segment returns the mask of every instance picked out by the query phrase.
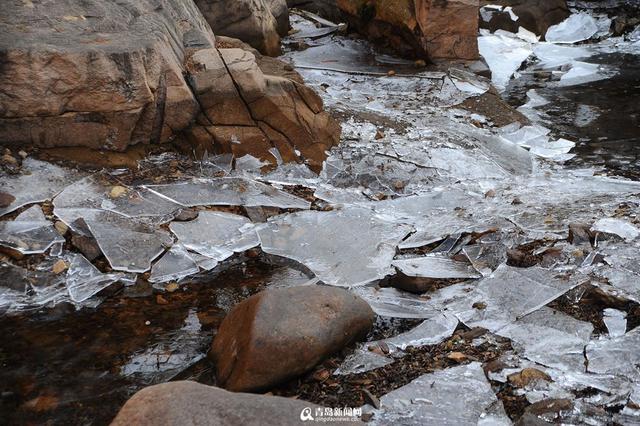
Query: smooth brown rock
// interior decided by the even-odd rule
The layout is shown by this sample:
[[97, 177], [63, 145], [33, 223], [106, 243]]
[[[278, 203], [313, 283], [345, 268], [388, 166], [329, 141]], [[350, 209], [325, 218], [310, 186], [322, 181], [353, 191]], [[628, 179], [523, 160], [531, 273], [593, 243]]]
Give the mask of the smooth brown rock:
[[215, 361], [218, 384], [227, 389], [235, 391], [255, 391], [264, 390], [303, 374], [311, 369], [325, 358], [353, 342], [365, 337], [373, 324], [374, 313], [366, 302], [348, 291], [340, 288], [324, 286], [304, 286], [292, 288], [269, 289], [247, 299], [232, 309], [224, 320], [212, 345], [211, 355]]
[[338, 7], [348, 15], [350, 24], [375, 42], [389, 47], [404, 55], [435, 60], [442, 59], [450, 60], [455, 59], [474, 60], [479, 57], [477, 41], [479, 4], [476, 0], [337, 0]]
[[[323, 109], [320, 97], [303, 85], [301, 77], [281, 61], [265, 57], [237, 40], [230, 44], [241, 48], [221, 48], [201, 13], [191, 0], [122, 0], [114, 3], [91, 0], [62, 0], [46, 3], [7, 2], [0, 16], [0, 128], [0, 144], [46, 148], [53, 150], [84, 149], [88, 152], [126, 151], [148, 144], [176, 143], [190, 153], [246, 153], [276, 163], [269, 149], [278, 148], [284, 161], [306, 161], [318, 171], [329, 148], [340, 141], [340, 127]], [[237, 69], [235, 62], [226, 63], [221, 53], [230, 58], [243, 57], [242, 66]], [[251, 93], [251, 104], [244, 96]], [[229, 147], [230, 140], [239, 146]]]
[[[215, 34], [237, 38], [249, 44], [264, 54], [272, 56], [277, 56], [281, 54], [280, 39], [278, 32], [278, 23], [272, 12], [272, 0], [194, 0], [200, 9]], [[274, 11], [278, 5], [273, 5]]]
[[533, 368], [526, 368], [518, 372], [512, 374], [508, 376], [508, 380], [511, 385], [518, 388], [524, 388], [531, 383], [535, 381], [541, 380], [551, 382], [551, 378], [547, 374], [540, 370]]
[[[304, 424], [301, 420], [301, 413], [306, 408], [310, 408], [312, 416], [318, 406], [304, 401], [280, 397], [227, 392], [222, 389], [188, 381], [177, 381], [151, 386], [140, 390], [127, 401], [111, 424], [111, 426], [197, 426], [201, 425], [222, 426], [255, 426], [270, 425], [290, 426]], [[326, 422], [332, 426], [339, 422]], [[362, 424], [357, 421], [348, 424]]]

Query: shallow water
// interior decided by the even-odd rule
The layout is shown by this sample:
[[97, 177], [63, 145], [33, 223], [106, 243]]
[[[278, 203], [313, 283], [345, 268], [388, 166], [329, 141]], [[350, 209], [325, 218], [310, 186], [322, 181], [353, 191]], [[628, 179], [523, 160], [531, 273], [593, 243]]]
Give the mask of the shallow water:
[[557, 136], [578, 142], [572, 152], [578, 155], [567, 165], [604, 167], [610, 173], [639, 179], [640, 175], [639, 167], [640, 161], [640, 55], [627, 53], [602, 53], [586, 58], [588, 62], [612, 67], [617, 73], [610, 78], [573, 86], [560, 87], [549, 85], [549, 73], [532, 73], [523, 75], [520, 79], [513, 80], [505, 96], [513, 106], [518, 107], [526, 102], [526, 92], [533, 87], [549, 104], [536, 108], [545, 126], [552, 129]]

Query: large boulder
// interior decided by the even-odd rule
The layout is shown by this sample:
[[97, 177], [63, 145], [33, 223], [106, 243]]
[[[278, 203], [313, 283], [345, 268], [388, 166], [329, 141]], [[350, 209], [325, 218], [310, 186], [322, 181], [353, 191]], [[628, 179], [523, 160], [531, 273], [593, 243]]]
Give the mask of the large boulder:
[[[301, 417], [303, 410], [311, 409], [310, 414], [314, 415], [317, 406], [304, 401], [280, 397], [226, 392], [225, 390], [188, 381], [177, 381], [144, 388], [129, 399], [112, 422], [110, 426], [180, 426], [185, 425], [240, 426], [258, 426], [268, 424], [287, 426], [302, 424]], [[327, 422], [331, 424], [340, 424], [337, 422]], [[362, 424], [357, 420], [354, 424]]]
[[277, 57], [281, 52], [280, 37], [278, 30], [279, 23], [273, 13], [279, 6], [280, 1], [269, 0], [194, 0], [215, 33], [214, 34], [237, 38], [249, 44], [264, 54]]
[[234, 391], [258, 391], [267, 389], [307, 372], [327, 357], [353, 342], [365, 337], [373, 324], [374, 314], [367, 303], [347, 290], [324, 286], [304, 286], [295, 288], [269, 289], [247, 299], [232, 309], [221, 325], [212, 345], [211, 355], [216, 363], [216, 375], [219, 385]]
[[570, 16], [570, 12], [567, 5], [566, 0], [481, 0], [481, 6], [496, 5], [507, 7], [511, 7], [513, 12], [519, 19], [513, 20], [511, 14], [507, 12], [487, 12], [484, 14], [489, 19], [481, 19], [480, 24], [481, 27], [494, 31], [501, 29], [512, 32], [517, 32], [520, 26], [542, 37], [543, 40], [549, 27], [560, 23]]
[[350, 24], [377, 43], [391, 48], [406, 56], [413, 56], [436, 60], [440, 59], [451, 60], [476, 60], [479, 56], [477, 41], [479, 4], [477, 0], [337, 0], [338, 7], [348, 15]]
[[[245, 54], [234, 48], [228, 51], [218, 44], [209, 26], [192, 0], [122, 0], [117, 2], [94, 0], [63, 0], [40, 2], [12, 0], [3, 3], [0, 23], [0, 143], [19, 146], [54, 147], [82, 147], [122, 152], [132, 145], [165, 143], [176, 139], [192, 141], [210, 152], [232, 152], [239, 155], [248, 153], [274, 163], [276, 158], [268, 151], [277, 147], [286, 161], [307, 161], [317, 170], [322, 163], [327, 149], [339, 141], [339, 125], [324, 111], [320, 98], [303, 84], [300, 77], [283, 63], [273, 59], [266, 61], [255, 50]], [[245, 89], [252, 94], [250, 102], [243, 98]], [[244, 79], [240, 74], [245, 71], [252, 74], [250, 79]], [[235, 60], [242, 56], [242, 68]]]
[[265, 1], [276, 21], [277, 25], [277, 30], [280, 36], [284, 37], [288, 35], [290, 27], [289, 13], [289, 9], [286, 0], [265, 0]]

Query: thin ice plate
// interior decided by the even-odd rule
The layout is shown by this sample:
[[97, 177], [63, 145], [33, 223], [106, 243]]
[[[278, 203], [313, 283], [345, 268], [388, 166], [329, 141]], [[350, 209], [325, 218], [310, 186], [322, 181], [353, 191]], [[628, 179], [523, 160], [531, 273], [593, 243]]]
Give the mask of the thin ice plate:
[[369, 209], [351, 208], [347, 210], [326, 212], [308, 211], [281, 216], [269, 221], [266, 226], [258, 230], [263, 250], [267, 253], [288, 258], [301, 263], [312, 271], [325, 284], [348, 287], [363, 285], [382, 278], [392, 273], [391, 264], [398, 244], [412, 229], [408, 226], [377, 219]]

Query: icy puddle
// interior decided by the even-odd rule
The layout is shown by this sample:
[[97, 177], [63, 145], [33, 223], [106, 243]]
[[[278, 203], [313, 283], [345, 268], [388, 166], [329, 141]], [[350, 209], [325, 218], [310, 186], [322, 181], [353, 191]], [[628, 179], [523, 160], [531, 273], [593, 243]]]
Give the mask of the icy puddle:
[[[506, 123], [489, 81], [462, 66], [435, 70], [377, 53], [366, 43], [339, 35], [339, 28], [326, 22], [317, 26], [296, 15], [294, 22], [301, 31], [288, 41], [305, 40], [309, 48], [284, 55], [343, 120], [342, 143], [331, 150], [318, 176], [303, 164], [288, 164], [261, 175], [261, 163], [253, 157], [208, 156], [196, 162], [172, 153], [146, 159], [138, 169], [86, 173], [27, 158], [18, 174], [0, 176], [5, 205], [1, 211], [0, 307], [1, 419], [106, 424], [130, 393], [146, 385], [185, 377], [210, 383], [214, 366], [204, 357], [217, 326], [231, 306], [267, 286], [330, 285], [348, 288], [368, 302], [379, 318], [368, 340], [344, 349], [306, 376], [273, 391], [330, 406], [362, 406], [375, 424], [507, 424], [518, 419], [530, 405], [551, 397], [569, 400], [553, 420], [602, 424], [634, 420], [640, 404], [636, 349], [640, 322], [640, 227], [637, 214], [640, 203], [640, 183], [631, 179], [608, 177], [585, 151], [582, 131], [617, 140], [636, 140], [626, 120], [610, 127], [601, 106], [620, 97], [593, 88], [635, 75], [635, 59], [608, 67], [617, 55], [634, 55], [631, 44], [566, 44], [591, 36], [573, 32], [573, 24], [556, 29], [555, 43], [540, 43], [525, 34], [481, 34], [481, 48], [500, 56], [486, 60], [495, 71], [493, 85], [510, 90], [512, 102], [521, 93], [521, 109], [532, 121]], [[550, 118], [559, 98], [572, 94], [601, 100], [600, 107], [580, 103], [568, 128]], [[532, 55], [551, 81], [538, 91], [529, 90], [532, 79], [516, 75], [521, 63]], [[499, 112], [485, 116], [469, 106], [482, 98]]]

